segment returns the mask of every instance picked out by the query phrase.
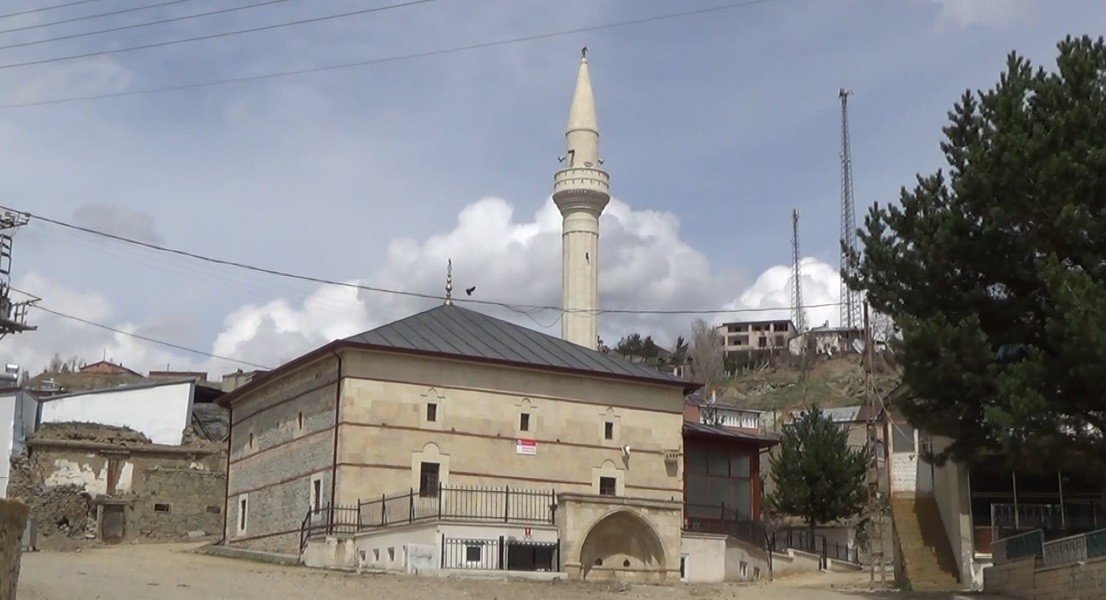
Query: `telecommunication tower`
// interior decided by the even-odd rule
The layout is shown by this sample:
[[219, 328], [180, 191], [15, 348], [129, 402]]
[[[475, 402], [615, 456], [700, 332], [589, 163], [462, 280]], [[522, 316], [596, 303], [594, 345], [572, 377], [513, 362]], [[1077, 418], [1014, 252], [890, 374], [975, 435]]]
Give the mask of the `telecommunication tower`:
[[797, 331], [801, 333], [806, 329], [804, 309], [803, 310], [801, 287], [801, 274], [798, 229], [799, 214], [797, 209], [793, 209], [792, 218], [792, 256], [793, 260], [792, 269], [792, 317]]
[[847, 101], [851, 91], [840, 88], [842, 138], [841, 155], [841, 245], [840, 273], [842, 277], [840, 292], [840, 327], [857, 328], [861, 325], [861, 297], [859, 293], [848, 288], [844, 278], [851, 270], [848, 263], [848, 254], [855, 251], [857, 247], [856, 234], [856, 222], [854, 204], [853, 179], [847, 109]]

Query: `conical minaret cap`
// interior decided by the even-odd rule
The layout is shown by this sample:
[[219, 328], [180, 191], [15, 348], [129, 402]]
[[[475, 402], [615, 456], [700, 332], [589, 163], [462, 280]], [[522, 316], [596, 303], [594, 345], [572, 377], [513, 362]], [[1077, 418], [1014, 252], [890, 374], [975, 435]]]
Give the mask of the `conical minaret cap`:
[[570, 132], [574, 130], [583, 129], [590, 130], [598, 133], [598, 129], [594, 99], [585, 47], [582, 51], [583, 56], [580, 63], [576, 85], [570, 109], [567, 128]]

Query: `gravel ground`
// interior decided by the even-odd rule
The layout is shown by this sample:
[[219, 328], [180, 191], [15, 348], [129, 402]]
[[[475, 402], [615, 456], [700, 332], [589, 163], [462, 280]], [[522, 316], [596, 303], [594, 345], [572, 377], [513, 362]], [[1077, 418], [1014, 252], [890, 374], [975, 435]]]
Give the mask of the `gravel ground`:
[[73, 552], [37, 552], [24, 555], [18, 591], [18, 600], [121, 599], [237, 599], [248, 600], [295, 599], [316, 600], [362, 597], [404, 600], [420, 598], [467, 598], [516, 600], [543, 599], [587, 600], [630, 599], [677, 600], [695, 598], [724, 598], [770, 600], [926, 599], [953, 600], [958, 595], [869, 592], [862, 589], [867, 577], [860, 574], [830, 574], [788, 578], [769, 584], [680, 585], [668, 587], [482, 579], [347, 574], [221, 558], [195, 553], [196, 544], [166, 544], [162, 545], [124, 545]]

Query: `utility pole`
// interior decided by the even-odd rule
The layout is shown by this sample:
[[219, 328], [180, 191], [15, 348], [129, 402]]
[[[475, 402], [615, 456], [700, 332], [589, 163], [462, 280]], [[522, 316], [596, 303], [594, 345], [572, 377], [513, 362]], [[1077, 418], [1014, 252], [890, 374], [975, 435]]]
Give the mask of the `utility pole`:
[[12, 262], [13, 236], [17, 229], [28, 223], [28, 215], [7, 210], [0, 212], [0, 339], [9, 334], [34, 330], [38, 328], [26, 324], [26, 310], [40, 299], [36, 298], [20, 302], [13, 302], [11, 298], [10, 278]]
[[[869, 550], [869, 587], [875, 587], [875, 572], [878, 559], [880, 586], [886, 588], [886, 549], [887, 545], [886, 534], [889, 520], [887, 500], [886, 496], [881, 494], [880, 483], [885, 480], [883, 470], [888, 468], [887, 439], [880, 440], [881, 423], [882, 409], [882, 402], [875, 387], [873, 374], [874, 352], [874, 341], [871, 333], [868, 304], [863, 304], [863, 319], [865, 339], [864, 351], [866, 404], [867, 408], [866, 431], [867, 435], [868, 465], [866, 478], [868, 494], [866, 510], [870, 531], [868, 538]], [[881, 468], [881, 453], [883, 460]]]
[[793, 291], [792, 298], [792, 316], [797, 332], [802, 333], [806, 328], [805, 316], [802, 302], [800, 257], [798, 231], [798, 226], [799, 214], [797, 209], [793, 209], [792, 218], [792, 255], [793, 259], [792, 270]]
[[848, 120], [847, 101], [852, 92], [840, 87], [842, 141], [840, 157], [841, 161], [841, 243], [840, 274], [842, 278], [840, 292], [840, 327], [853, 329], [860, 325], [861, 314], [861, 298], [859, 293], [848, 288], [844, 277], [851, 272], [848, 262], [848, 254], [857, 250], [855, 210], [854, 205], [853, 179]]

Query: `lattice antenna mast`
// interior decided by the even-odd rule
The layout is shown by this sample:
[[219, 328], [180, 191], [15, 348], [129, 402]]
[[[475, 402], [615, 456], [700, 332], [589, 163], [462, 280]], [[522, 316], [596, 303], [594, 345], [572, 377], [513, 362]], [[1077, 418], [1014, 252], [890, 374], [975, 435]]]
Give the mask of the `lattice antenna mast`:
[[26, 317], [27, 309], [39, 300], [35, 298], [20, 302], [14, 302], [10, 296], [11, 289], [10, 285], [13, 238], [15, 231], [28, 223], [28, 218], [25, 214], [9, 211], [3, 211], [0, 215], [0, 338], [13, 333], [35, 330], [37, 328], [26, 324]]
[[842, 277], [840, 296], [840, 327], [858, 328], [861, 318], [861, 299], [859, 293], [848, 288], [844, 279], [845, 275], [851, 272], [848, 262], [849, 251], [855, 252], [857, 247], [856, 236], [856, 224], [854, 204], [853, 179], [848, 120], [847, 101], [851, 91], [842, 88], [838, 91], [841, 104], [842, 142], [841, 153], [841, 235], [842, 249], [840, 263], [840, 273]]
[[792, 218], [792, 256], [793, 260], [792, 269], [792, 317], [797, 331], [801, 333], [806, 329], [805, 317], [802, 300], [800, 254], [799, 246], [798, 227], [799, 214], [797, 209], [793, 209]]

